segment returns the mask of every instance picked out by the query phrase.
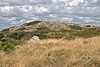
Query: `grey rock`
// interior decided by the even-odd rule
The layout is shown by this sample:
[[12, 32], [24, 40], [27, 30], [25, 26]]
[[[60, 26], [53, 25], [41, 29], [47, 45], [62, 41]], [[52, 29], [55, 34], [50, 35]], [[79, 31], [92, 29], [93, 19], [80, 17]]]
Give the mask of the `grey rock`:
[[31, 39], [35, 41], [39, 41], [40, 40], [38, 36], [33, 36]]

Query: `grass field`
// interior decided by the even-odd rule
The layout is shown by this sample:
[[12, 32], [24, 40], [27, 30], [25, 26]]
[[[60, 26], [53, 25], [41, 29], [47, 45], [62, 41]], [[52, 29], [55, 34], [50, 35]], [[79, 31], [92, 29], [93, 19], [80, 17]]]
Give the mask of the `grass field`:
[[52, 39], [42, 40], [38, 42], [28, 41], [26, 42], [22, 45], [17, 45], [13, 51], [9, 53], [7, 53], [0, 51], [0, 67], [100, 67], [100, 36], [96, 37], [88, 38], [77, 38], [74, 40], [66, 40], [56, 39]]

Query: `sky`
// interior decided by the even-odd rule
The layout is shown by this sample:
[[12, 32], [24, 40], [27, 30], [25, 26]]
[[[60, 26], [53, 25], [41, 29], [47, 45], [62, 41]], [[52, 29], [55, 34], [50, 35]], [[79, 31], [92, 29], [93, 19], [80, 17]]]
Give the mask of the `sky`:
[[35, 20], [60, 20], [69, 22], [73, 22], [81, 24], [87, 24], [100, 25], [100, 0], [0, 0], [0, 30], [6, 28], [13, 26], [21, 25], [21, 24]]

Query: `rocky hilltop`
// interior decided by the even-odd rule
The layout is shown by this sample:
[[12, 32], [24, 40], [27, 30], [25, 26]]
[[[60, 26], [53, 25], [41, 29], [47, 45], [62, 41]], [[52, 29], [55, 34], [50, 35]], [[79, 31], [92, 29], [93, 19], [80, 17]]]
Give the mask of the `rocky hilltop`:
[[11, 32], [17, 31], [20, 30], [24, 30], [26, 32], [31, 32], [36, 30], [40, 28], [47, 28], [51, 30], [55, 30], [56, 31], [64, 29], [70, 29], [70, 27], [68, 26], [73, 25], [77, 25], [79, 24], [69, 23], [61, 21], [32, 21], [34, 22], [26, 23], [20, 26], [16, 26], [9, 29]]
[[18, 26], [16, 26], [9, 28], [9, 32], [15, 32], [19, 31], [32, 32], [37, 30], [41, 28], [47, 28], [51, 30], [57, 31], [67, 29], [67, 30], [70, 29], [84, 29], [93, 28], [97, 28], [99, 30], [100, 27], [91, 25], [81, 25], [73, 23], [66, 22], [62, 21], [31, 21], [33, 22], [26, 23], [22, 25]]

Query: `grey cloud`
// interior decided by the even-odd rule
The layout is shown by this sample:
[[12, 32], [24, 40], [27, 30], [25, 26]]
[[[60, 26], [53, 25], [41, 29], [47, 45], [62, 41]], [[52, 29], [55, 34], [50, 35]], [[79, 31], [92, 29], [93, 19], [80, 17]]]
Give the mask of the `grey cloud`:
[[27, 0], [1, 0], [1, 3], [6, 4], [4, 3], [8, 3], [10, 5], [22, 5], [27, 3], [29, 1]]

